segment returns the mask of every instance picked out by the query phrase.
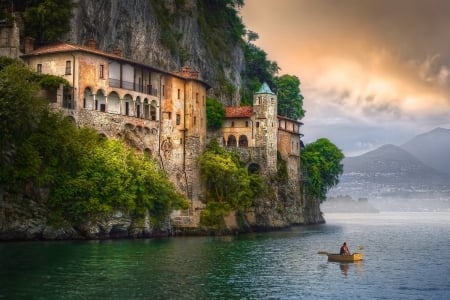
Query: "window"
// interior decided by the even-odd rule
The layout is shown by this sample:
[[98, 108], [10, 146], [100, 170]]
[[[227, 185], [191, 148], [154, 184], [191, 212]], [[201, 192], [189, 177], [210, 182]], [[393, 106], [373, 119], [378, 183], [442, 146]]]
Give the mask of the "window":
[[248, 127], [249, 126], [249, 122], [247, 121], [245, 121], [245, 126]]
[[178, 89], [177, 92], [177, 99], [180, 99], [180, 89]]
[[234, 121], [231, 122], [231, 127], [234, 127]]
[[129, 102], [125, 102], [125, 115], [127, 115], [128, 117], [129, 113]]
[[180, 114], [176, 114], [176, 125], [180, 125], [181, 122], [181, 118]]
[[42, 74], [42, 64], [37, 64], [37, 72], [38, 74]]
[[162, 85], [162, 96], [165, 96], [165, 85]]
[[196, 117], [194, 117], [193, 122], [195, 126], [196, 124]]
[[256, 128], [259, 128], [259, 122], [256, 122]]
[[156, 120], [156, 110], [155, 106], [151, 105], [150, 108], [150, 119], [154, 121]]
[[104, 66], [102, 63], [99, 68], [99, 78], [102, 79], [104, 78]]
[[66, 61], [66, 64], [65, 75], [69, 75], [72, 74], [71, 65], [71, 61]]
[[199, 93], [196, 93], [195, 98], [196, 104], [200, 103], [199, 102], [198, 99]]

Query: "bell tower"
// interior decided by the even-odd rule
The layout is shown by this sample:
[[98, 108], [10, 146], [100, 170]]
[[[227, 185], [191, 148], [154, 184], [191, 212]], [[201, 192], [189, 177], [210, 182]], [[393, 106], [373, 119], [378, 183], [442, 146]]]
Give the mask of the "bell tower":
[[274, 174], [277, 170], [277, 134], [278, 130], [277, 111], [277, 95], [271, 91], [267, 83], [263, 83], [259, 91], [254, 94], [253, 99], [254, 124], [253, 124], [255, 132], [255, 146], [264, 148], [267, 161], [267, 165], [266, 167], [268, 172]]

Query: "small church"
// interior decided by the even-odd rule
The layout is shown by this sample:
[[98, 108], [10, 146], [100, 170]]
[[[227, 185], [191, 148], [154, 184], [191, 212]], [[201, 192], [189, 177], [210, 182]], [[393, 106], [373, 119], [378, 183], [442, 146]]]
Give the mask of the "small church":
[[269, 87], [265, 82], [260, 88], [253, 96], [253, 106], [225, 107], [225, 119], [221, 130], [223, 138], [223, 146], [227, 148], [235, 148], [242, 157], [246, 157], [253, 162], [248, 167], [249, 171], [256, 172], [267, 175], [276, 174], [277, 170], [277, 151], [283, 160], [287, 162], [289, 179], [298, 180], [300, 175], [300, 152], [302, 145], [300, 129], [302, 122], [284, 117], [277, 114], [277, 96]]

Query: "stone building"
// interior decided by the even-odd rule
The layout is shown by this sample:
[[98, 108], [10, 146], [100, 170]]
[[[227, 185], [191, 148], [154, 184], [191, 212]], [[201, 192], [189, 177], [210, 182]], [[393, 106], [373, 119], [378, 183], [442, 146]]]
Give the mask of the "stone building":
[[277, 95], [272, 92], [265, 82], [257, 93], [253, 95], [253, 106], [231, 107], [226, 107], [225, 114], [225, 120], [222, 127], [223, 143], [225, 147], [232, 148], [239, 152], [241, 156], [247, 158], [244, 160], [249, 161], [248, 166], [249, 171], [256, 172], [270, 176], [276, 174], [277, 170], [277, 151], [283, 160], [287, 162], [288, 174], [289, 179], [294, 183], [299, 181], [300, 175], [300, 150], [302, 143], [301, 139], [302, 135], [300, 132], [302, 122], [277, 115]]
[[25, 53], [22, 58], [34, 72], [64, 77], [70, 84], [70, 89], [60, 88], [53, 97], [49, 97], [52, 106], [61, 110], [79, 126], [87, 126], [95, 128], [99, 133], [108, 137], [121, 137], [138, 149], [149, 154], [157, 160], [162, 168], [176, 185], [191, 201], [191, 210], [178, 213], [177, 220], [187, 226], [199, 223], [198, 215], [193, 212], [202, 207], [198, 160], [198, 156], [205, 150], [206, 136], [206, 93], [210, 86], [202, 80], [199, 73], [187, 67], [177, 72], [168, 72], [124, 58], [118, 48], [110, 54], [97, 49], [95, 41], [89, 40], [85, 46], [67, 43], [57, 43], [34, 49], [32, 39], [27, 39], [25, 45]]
[[[70, 88], [60, 88], [52, 95], [47, 95], [51, 106], [62, 111], [79, 126], [93, 127], [103, 136], [124, 138], [131, 145], [155, 158], [177, 188], [187, 196], [191, 204], [189, 210], [175, 212], [172, 216], [172, 225], [184, 227], [196, 227], [199, 223], [200, 210], [204, 207], [203, 195], [198, 164], [198, 158], [205, 150], [207, 139], [206, 116], [206, 93], [210, 87], [201, 77], [199, 73], [187, 67], [175, 72], [166, 71], [122, 57], [120, 49], [115, 49], [111, 54], [97, 49], [95, 40], [90, 40], [84, 45], [65, 43], [57, 43], [40, 47], [35, 49], [31, 39], [26, 39], [22, 59], [34, 70], [39, 73], [61, 76], [69, 82]], [[221, 130], [224, 147], [231, 148], [239, 153], [243, 161], [249, 162], [247, 166], [250, 172], [257, 172], [265, 176], [274, 176], [277, 172], [277, 154], [286, 162], [289, 185], [298, 188], [300, 177], [300, 168], [301, 122], [277, 115], [277, 95], [264, 83], [260, 90], [254, 94], [253, 106], [233, 107], [226, 107], [225, 121]]]

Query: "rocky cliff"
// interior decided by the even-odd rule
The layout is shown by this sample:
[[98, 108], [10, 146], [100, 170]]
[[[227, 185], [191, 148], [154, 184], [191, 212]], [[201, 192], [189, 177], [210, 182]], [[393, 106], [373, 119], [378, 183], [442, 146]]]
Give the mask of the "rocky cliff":
[[[167, 70], [179, 70], [184, 64], [201, 72], [202, 78], [214, 87], [211, 92], [226, 105], [239, 105], [239, 89], [241, 85], [241, 72], [244, 67], [243, 41], [231, 39], [225, 26], [220, 35], [217, 23], [211, 25], [215, 30], [209, 31], [206, 15], [212, 13], [204, 7], [209, 0], [187, 0], [183, 1], [171, 0], [78, 0], [72, 21], [72, 29], [67, 39], [73, 43], [84, 44], [90, 39], [94, 39], [99, 49], [110, 52], [117, 47], [121, 50], [124, 57]], [[45, 203], [47, 198], [46, 191], [32, 186], [25, 187], [23, 192], [0, 186], [0, 240], [27, 239], [83, 239], [141, 237], [169, 234], [172, 229], [169, 222], [155, 229], [148, 219], [135, 219], [131, 216], [118, 211], [99, 220], [74, 225], [66, 224], [57, 224], [49, 225], [48, 214]], [[265, 195], [256, 201], [253, 209], [246, 214], [242, 229], [270, 229], [286, 227], [295, 224], [308, 224], [324, 222], [317, 199], [308, 198], [299, 186], [295, 185], [274, 186], [270, 194]], [[216, 38], [210, 41], [211, 32], [215, 33]]]
[[[186, 65], [199, 71], [205, 81], [209, 82], [213, 88], [210, 92], [220, 99], [226, 105], [238, 104], [239, 100], [239, 89], [241, 85], [241, 72], [244, 66], [244, 58], [242, 44], [239, 40], [220, 45], [220, 51], [214, 51], [214, 40], [210, 40], [207, 32], [210, 28], [202, 20], [207, 20], [204, 15], [212, 13], [201, 4], [206, 1], [188, 0], [182, 1], [168, 0], [164, 1], [134, 0], [125, 1], [121, 0], [77, 0], [72, 21], [72, 30], [68, 39], [73, 43], [83, 44], [90, 39], [95, 39], [100, 50], [111, 51], [115, 48], [121, 49], [124, 57], [167, 70], [180, 70], [181, 66]], [[228, 29], [223, 27], [222, 32], [223, 39], [230, 41]], [[228, 83], [235, 87], [231, 92], [223, 89]]]

